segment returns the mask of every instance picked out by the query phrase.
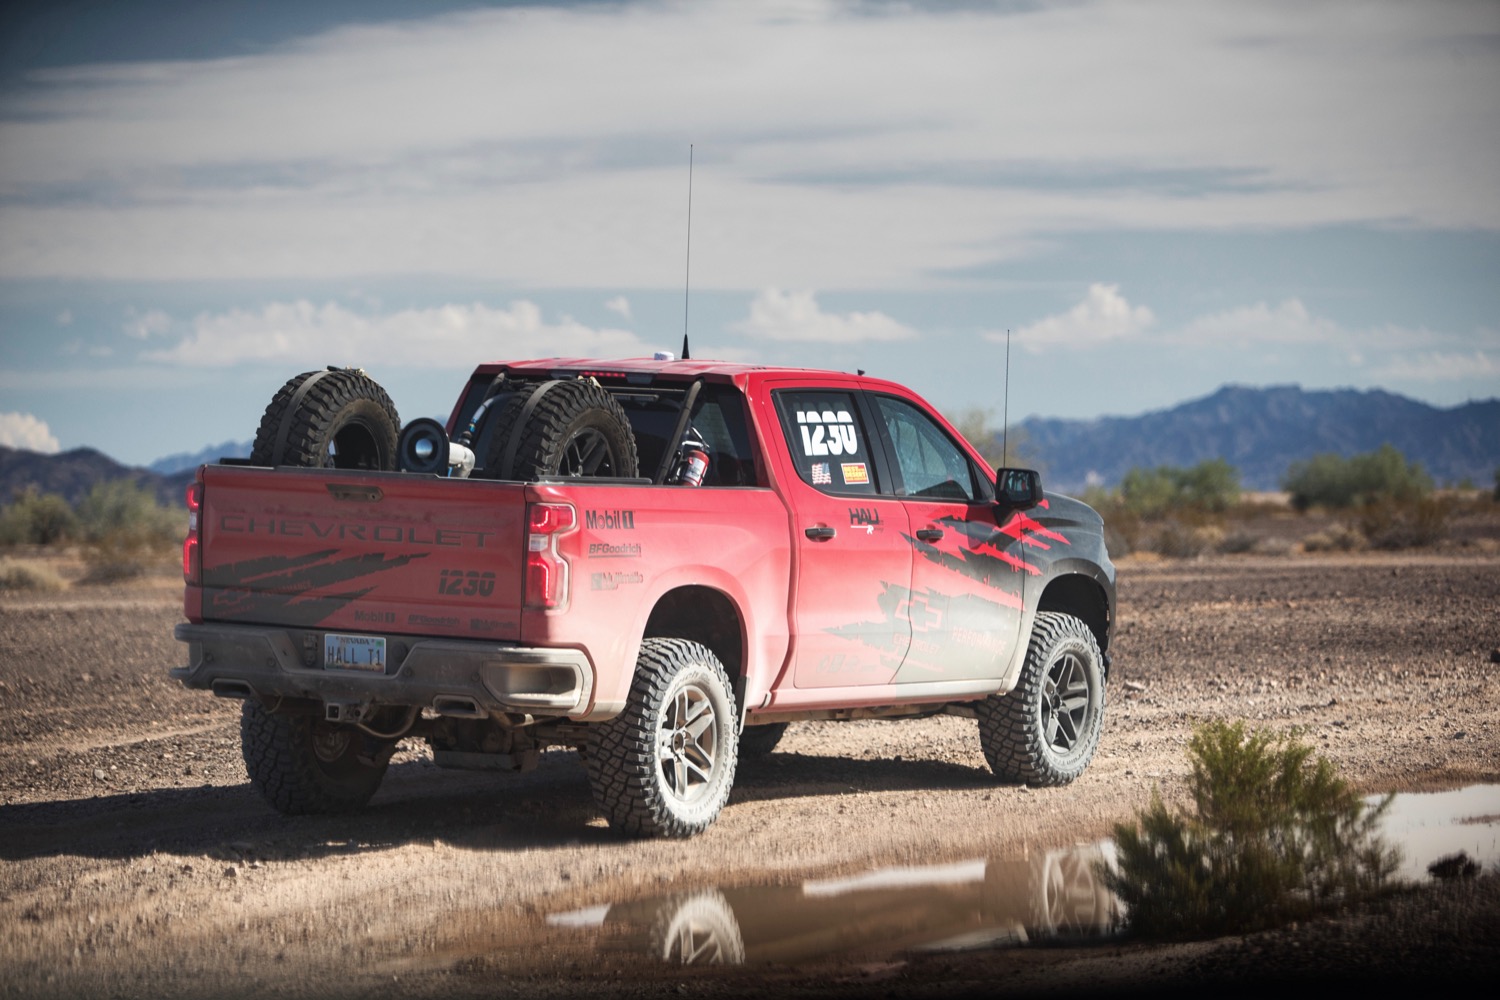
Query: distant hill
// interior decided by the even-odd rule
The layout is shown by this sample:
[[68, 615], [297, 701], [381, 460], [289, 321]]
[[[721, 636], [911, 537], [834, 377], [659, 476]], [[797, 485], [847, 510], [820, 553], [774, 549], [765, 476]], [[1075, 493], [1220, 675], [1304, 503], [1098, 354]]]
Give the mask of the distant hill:
[[1076, 492], [1093, 483], [1114, 487], [1131, 467], [1189, 466], [1220, 457], [1239, 469], [1243, 487], [1256, 490], [1277, 490], [1290, 463], [1321, 453], [1359, 454], [1391, 443], [1411, 460], [1419, 462], [1440, 485], [1468, 479], [1483, 487], [1491, 485], [1500, 461], [1500, 398], [1443, 409], [1382, 390], [1304, 390], [1295, 385], [1258, 388], [1228, 384], [1209, 396], [1138, 416], [1074, 420], [1030, 418], [1020, 424], [1027, 434], [1027, 447], [1044, 461], [1048, 487]]
[[166, 456], [151, 463], [147, 468], [151, 471], [164, 475], [168, 475], [197, 469], [201, 464], [214, 464], [222, 457], [248, 458], [251, 452], [253, 441], [248, 440], [243, 442], [227, 441], [221, 444], [205, 448], [197, 452], [182, 452]]
[[185, 489], [193, 474], [191, 470], [168, 476], [145, 469], [128, 467], [91, 448], [80, 448], [52, 455], [0, 446], [0, 502], [8, 503], [18, 491], [33, 487], [41, 493], [58, 493], [75, 505], [99, 482], [129, 478], [151, 491], [161, 503], [182, 506]]

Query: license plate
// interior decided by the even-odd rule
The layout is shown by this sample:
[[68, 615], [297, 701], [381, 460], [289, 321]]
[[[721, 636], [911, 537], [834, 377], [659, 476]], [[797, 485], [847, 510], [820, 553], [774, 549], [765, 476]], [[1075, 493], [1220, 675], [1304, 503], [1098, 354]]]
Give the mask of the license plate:
[[324, 637], [324, 667], [330, 669], [345, 669], [384, 673], [386, 665], [386, 638], [379, 636], [353, 635], [327, 633]]

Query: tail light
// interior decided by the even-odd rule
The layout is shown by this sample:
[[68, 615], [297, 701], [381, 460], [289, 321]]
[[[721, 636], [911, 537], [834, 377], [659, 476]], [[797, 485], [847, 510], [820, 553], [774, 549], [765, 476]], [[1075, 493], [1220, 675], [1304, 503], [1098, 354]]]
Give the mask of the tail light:
[[182, 556], [182, 563], [184, 579], [190, 585], [198, 583], [201, 575], [200, 541], [200, 521], [203, 491], [202, 481], [190, 484], [187, 488], [185, 499], [188, 512], [188, 530], [183, 543]]
[[566, 606], [569, 597], [570, 569], [568, 562], [558, 550], [558, 538], [576, 528], [577, 520], [575, 509], [568, 504], [536, 503], [528, 507], [528, 542], [526, 560], [525, 606], [532, 609], [553, 610]]

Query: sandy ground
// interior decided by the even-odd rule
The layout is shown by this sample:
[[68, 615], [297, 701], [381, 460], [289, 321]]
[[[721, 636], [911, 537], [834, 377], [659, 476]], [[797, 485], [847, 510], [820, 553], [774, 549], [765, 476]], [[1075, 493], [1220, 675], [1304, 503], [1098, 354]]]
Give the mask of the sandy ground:
[[402, 750], [370, 808], [354, 816], [290, 820], [273, 813], [248, 786], [238, 748], [238, 704], [179, 688], [165, 673], [184, 659], [170, 632], [180, 617], [178, 585], [168, 578], [44, 597], [0, 596], [0, 996], [390, 995], [413, 996], [558, 995], [752, 994], [770, 985], [792, 995], [943, 995], [1002, 984], [1012, 994], [1246, 982], [1269, 950], [1313, 960], [1278, 964], [1298, 976], [1381, 974], [1347, 942], [1394, 934], [1458, 977], [1494, 967], [1496, 894], [1490, 878], [1452, 889], [1482, 916], [1444, 925], [1429, 902], [1357, 918], [1244, 941], [1157, 946], [1014, 948], [953, 955], [913, 955], [882, 930], [829, 958], [764, 962], [752, 945], [742, 971], [680, 969], [645, 962], [597, 928], [590, 934], [548, 923], [547, 916], [599, 907], [856, 876], [880, 867], [1042, 857], [1047, 847], [1094, 841], [1159, 791], [1180, 796], [1192, 724], [1215, 717], [1297, 727], [1365, 791], [1425, 790], [1500, 779], [1500, 573], [1495, 553], [1224, 558], [1187, 562], [1125, 560], [1120, 573], [1121, 610], [1103, 745], [1090, 770], [1072, 786], [1045, 791], [995, 785], [985, 766], [972, 720], [795, 725], [772, 757], [743, 763], [731, 803], [708, 833], [690, 842], [625, 842], [611, 833], [592, 807], [583, 771], [571, 751], [547, 752], [539, 769], [520, 776], [439, 771], [419, 746]]

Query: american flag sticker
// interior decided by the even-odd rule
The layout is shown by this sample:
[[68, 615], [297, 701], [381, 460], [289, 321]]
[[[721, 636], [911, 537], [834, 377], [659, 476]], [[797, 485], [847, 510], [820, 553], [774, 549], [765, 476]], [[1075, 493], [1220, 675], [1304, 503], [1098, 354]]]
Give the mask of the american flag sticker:
[[813, 485], [830, 485], [832, 484], [830, 463], [813, 463], [811, 471]]

